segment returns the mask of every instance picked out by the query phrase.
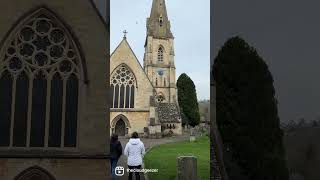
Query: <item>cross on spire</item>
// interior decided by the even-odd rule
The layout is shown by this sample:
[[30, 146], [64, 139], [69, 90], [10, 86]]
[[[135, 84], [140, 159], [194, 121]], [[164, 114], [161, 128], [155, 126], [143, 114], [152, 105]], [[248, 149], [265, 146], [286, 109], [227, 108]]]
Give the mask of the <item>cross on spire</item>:
[[125, 40], [128, 32], [125, 30], [123, 31], [124, 35], [124, 38]]

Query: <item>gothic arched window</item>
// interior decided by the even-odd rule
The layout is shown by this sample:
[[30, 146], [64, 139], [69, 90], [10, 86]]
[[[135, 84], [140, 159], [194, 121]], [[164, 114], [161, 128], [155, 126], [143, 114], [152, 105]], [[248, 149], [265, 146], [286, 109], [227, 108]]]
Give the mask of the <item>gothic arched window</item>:
[[135, 87], [136, 81], [134, 74], [131, 71], [126, 65], [122, 64], [115, 69], [113, 74], [111, 78], [111, 88], [113, 91], [113, 95], [112, 108], [134, 108]]
[[1, 48], [0, 57], [0, 146], [5, 147], [76, 147], [77, 141], [78, 101], [79, 89], [79, 85], [83, 70], [81, 64], [82, 60], [79, 51], [75, 42], [65, 25], [48, 10], [41, 8], [25, 18], [12, 30]]
[[164, 50], [162, 46], [160, 46], [158, 50], [158, 60], [159, 62], [163, 62], [163, 58]]
[[160, 104], [161, 103], [165, 100], [165, 96], [161, 93], [160, 92], [157, 96], [157, 100]]

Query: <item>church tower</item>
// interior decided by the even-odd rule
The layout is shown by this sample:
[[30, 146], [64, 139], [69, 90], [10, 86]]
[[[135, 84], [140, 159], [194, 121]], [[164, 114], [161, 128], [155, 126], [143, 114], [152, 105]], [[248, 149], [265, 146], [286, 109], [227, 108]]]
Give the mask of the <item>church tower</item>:
[[176, 73], [176, 70], [174, 62], [174, 45], [173, 43], [174, 39], [173, 35], [171, 31], [170, 22], [167, 13], [166, 7], [165, 0], [153, 0], [153, 2], [150, 16], [147, 20], [147, 35], [145, 45], [144, 64], [144, 68], [145, 72], [148, 76], [156, 90], [157, 94], [156, 98], [158, 102], [171, 103], [177, 103]]

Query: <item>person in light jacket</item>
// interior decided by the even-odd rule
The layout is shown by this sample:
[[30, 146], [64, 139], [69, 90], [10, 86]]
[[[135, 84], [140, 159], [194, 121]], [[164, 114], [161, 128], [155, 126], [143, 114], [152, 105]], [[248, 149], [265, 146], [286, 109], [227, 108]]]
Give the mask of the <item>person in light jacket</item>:
[[[141, 169], [143, 157], [145, 153], [145, 148], [143, 142], [140, 140], [137, 132], [133, 132], [132, 135], [132, 136], [129, 141], [126, 145], [124, 152], [124, 155], [126, 155], [128, 159], [127, 158], [127, 163], [129, 170], [139, 169]], [[136, 180], [140, 180], [140, 176], [139, 172], [135, 172], [135, 174]], [[132, 180], [132, 175], [134, 173], [129, 171], [129, 180]]]

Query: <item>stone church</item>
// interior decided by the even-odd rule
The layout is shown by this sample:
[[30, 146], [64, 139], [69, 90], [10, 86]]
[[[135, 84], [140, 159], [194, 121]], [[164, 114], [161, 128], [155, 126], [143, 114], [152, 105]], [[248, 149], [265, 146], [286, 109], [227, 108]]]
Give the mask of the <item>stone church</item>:
[[0, 180], [103, 180], [109, 178], [109, 140], [110, 136], [109, 117], [110, 86], [109, 88], [110, 63], [105, 60], [110, 57], [109, 50], [109, 1], [104, 1], [104, 16], [99, 12], [95, 1], [91, 0], [0, 0]]
[[181, 118], [177, 100], [176, 73], [176, 69], [174, 59], [175, 54], [174, 49], [174, 38], [171, 31], [171, 27], [166, 8], [165, 0], [153, 0], [150, 16], [147, 20], [147, 32], [144, 46], [145, 52], [142, 67], [130, 46], [125, 33], [123, 39], [111, 55], [110, 62], [110, 81], [112, 97], [110, 115], [110, 124], [111, 132], [123, 136], [128, 136], [134, 131], [138, 132], [141, 136], [154, 138], [158, 138], [165, 134], [182, 134]]

